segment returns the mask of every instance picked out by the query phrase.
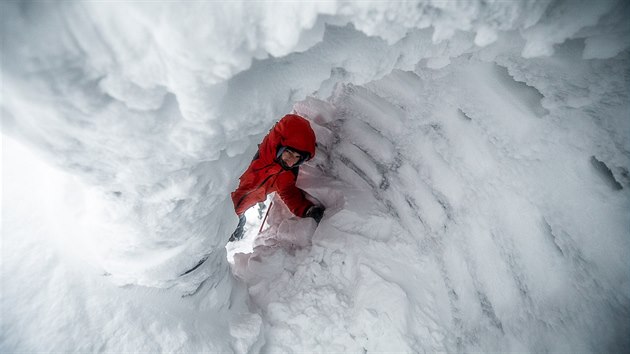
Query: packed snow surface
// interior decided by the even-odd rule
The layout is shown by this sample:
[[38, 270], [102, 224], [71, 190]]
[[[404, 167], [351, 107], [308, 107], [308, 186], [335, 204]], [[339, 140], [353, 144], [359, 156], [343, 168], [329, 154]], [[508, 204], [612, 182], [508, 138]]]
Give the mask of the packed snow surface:
[[[628, 1], [280, 2], [0, 2], [2, 37], [2, 206], [0, 351], [5, 352], [481, 352], [622, 352], [630, 350], [630, 105], [630, 67]], [[327, 210], [320, 224], [293, 216], [276, 196], [248, 212], [247, 237], [225, 245], [237, 222], [229, 196], [264, 135], [281, 116], [292, 111], [309, 119], [318, 139], [317, 156], [301, 168], [297, 184]]]

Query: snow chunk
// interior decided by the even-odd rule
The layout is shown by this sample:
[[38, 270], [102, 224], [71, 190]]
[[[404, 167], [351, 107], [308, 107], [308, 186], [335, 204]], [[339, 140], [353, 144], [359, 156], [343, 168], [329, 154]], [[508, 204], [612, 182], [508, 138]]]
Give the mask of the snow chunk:
[[481, 26], [477, 31], [474, 41], [477, 46], [483, 47], [488, 45], [496, 41], [498, 37], [498, 35], [496, 31], [492, 29], [487, 26]]
[[596, 25], [599, 19], [616, 5], [614, 0], [603, 0], [601, 1], [587, 1], [559, 2], [550, 7], [545, 17], [536, 25], [523, 31], [523, 36], [527, 42], [523, 50], [522, 54], [525, 58], [529, 58], [541, 56], [549, 56], [553, 54], [553, 45], [562, 43], [577, 33], [581, 28]]

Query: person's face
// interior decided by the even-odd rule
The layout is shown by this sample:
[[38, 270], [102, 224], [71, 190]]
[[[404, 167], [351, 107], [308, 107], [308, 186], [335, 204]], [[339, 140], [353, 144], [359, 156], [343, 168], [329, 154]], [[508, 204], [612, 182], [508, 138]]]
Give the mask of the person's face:
[[291, 167], [292, 167], [301, 159], [301, 155], [298, 153], [288, 149], [285, 149], [281, 155], [281, 158], [286, 165], [286, 166]]

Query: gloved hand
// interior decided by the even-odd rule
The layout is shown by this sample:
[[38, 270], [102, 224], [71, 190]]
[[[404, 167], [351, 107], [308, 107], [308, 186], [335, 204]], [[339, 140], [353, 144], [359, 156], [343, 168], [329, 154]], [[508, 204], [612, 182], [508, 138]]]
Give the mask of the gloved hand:
[[318, 223], [320, 222], [323, 216], [325, 208], [318, 206], [311, 206], [307, 211], [305, 214], [305, 217], [312, 217]]

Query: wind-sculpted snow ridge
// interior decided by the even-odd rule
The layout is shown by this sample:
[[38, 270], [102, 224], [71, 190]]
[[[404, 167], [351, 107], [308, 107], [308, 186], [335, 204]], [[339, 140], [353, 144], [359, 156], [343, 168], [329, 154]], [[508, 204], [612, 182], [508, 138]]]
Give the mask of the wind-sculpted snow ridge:
[[[397, 71], [364, 85], [339, 84], [327, 102], [311, 98], [294, 106], [297, 112], [314, 119], [320, 147], [314, 165], [304, 167], [298, 183], [329, 209], [317, 230], [312, 220], [294, 219], [275, 197], [268, 227], [255, 242], [252, 254], [235, 254], [234, 274], [246, 281], [253, 300], [262, 310], [267, 326], [265, 351], [329, 351], [352, 352], [389, 351], [418, 352], [524, 351], [545, 352], [623, 351], [628, 348], [627, 319], [630, 312], [628, 272], [628, 180], [618, 172], [604, 178], [592, 165], [590, 155], [607, 156], [612, 166], [628, 166], [628, 146], [626, 138], [609, 129], [608, 124], [629, 127], [616, 110], [629, 107], [623, 76], [602, 73], [619, 70], [628, 63], [627, 55], [608, 62], [558, 68], [552, 64], [579, 44], [567, 43], [556, 58], [525, 61], [506, 55], [496, 62], [480, 61], [478, 56], [458, 58], [441, 71], [419, 67], [414, 72]], [[610, 97], [626, 96], [612, 104], [601, 96], [592, 97], [574, 89], [580, 78], [600, 76], [600, 80], [588, 87], [589, 92], [607, 92]], [[590, 109], [579, 113], [571, 103], [577, 94]], [[514, 78], [528, 72], [527, 89]], [[619, 187], [612, 188], [605, 178], [620, 178]]]
[[[43, 191], [4, 201], [3, 246], [12, 253], [3, 269], [2, 282], [15, 290], [2, 294], [2, 311], [15, 321], [3, 321], [2, 351], [205, 351], [312, 350], [582, 351], [627, 350], [628, 286], [627, 235], [630, 152], [628, 110], [628, 1], [401, 2], [196, 2], [192, 3], [0, 2], [2, 37], [2, 132], [33, 147], [49, 162], [80, 177], [89, 186], [52, 198]], [[253, 303], [249, 308], [242, 283], [231, 276], [224, 246], [236, 223], [229, 196], [264, 134], [276, 120], [293, 109], [312, 119], [320, 144], [317, 159], [302, 169], [301, 185], [329, 208], [317, 230], [311, 220], [286, 219], [279, 202], [253, 254], [236, 256], [233, 272], [247, 283]], [[47, 228], [44, 221], [63, 213], [68, 232]], [[89, 265], [97, 271], [75, 272], [76, 262]], [[23, 200], [35, 201], [31, 208], [11, 208]], [[186, 276], [179, 275], [205, 258], [200, 267]], [[107, 338], [100, 338], [100, 323], [109, 328]], [[70, 339], [54, 335], [72, 327]], [[31, 226], [32, 214], [47, 216]], [[38, 333], [47, 333], [37, 344], [30, 340]], [[133, 341], [127, 333], [147, 337]], [[24, 287], [40, 282], [43, 289]]]

